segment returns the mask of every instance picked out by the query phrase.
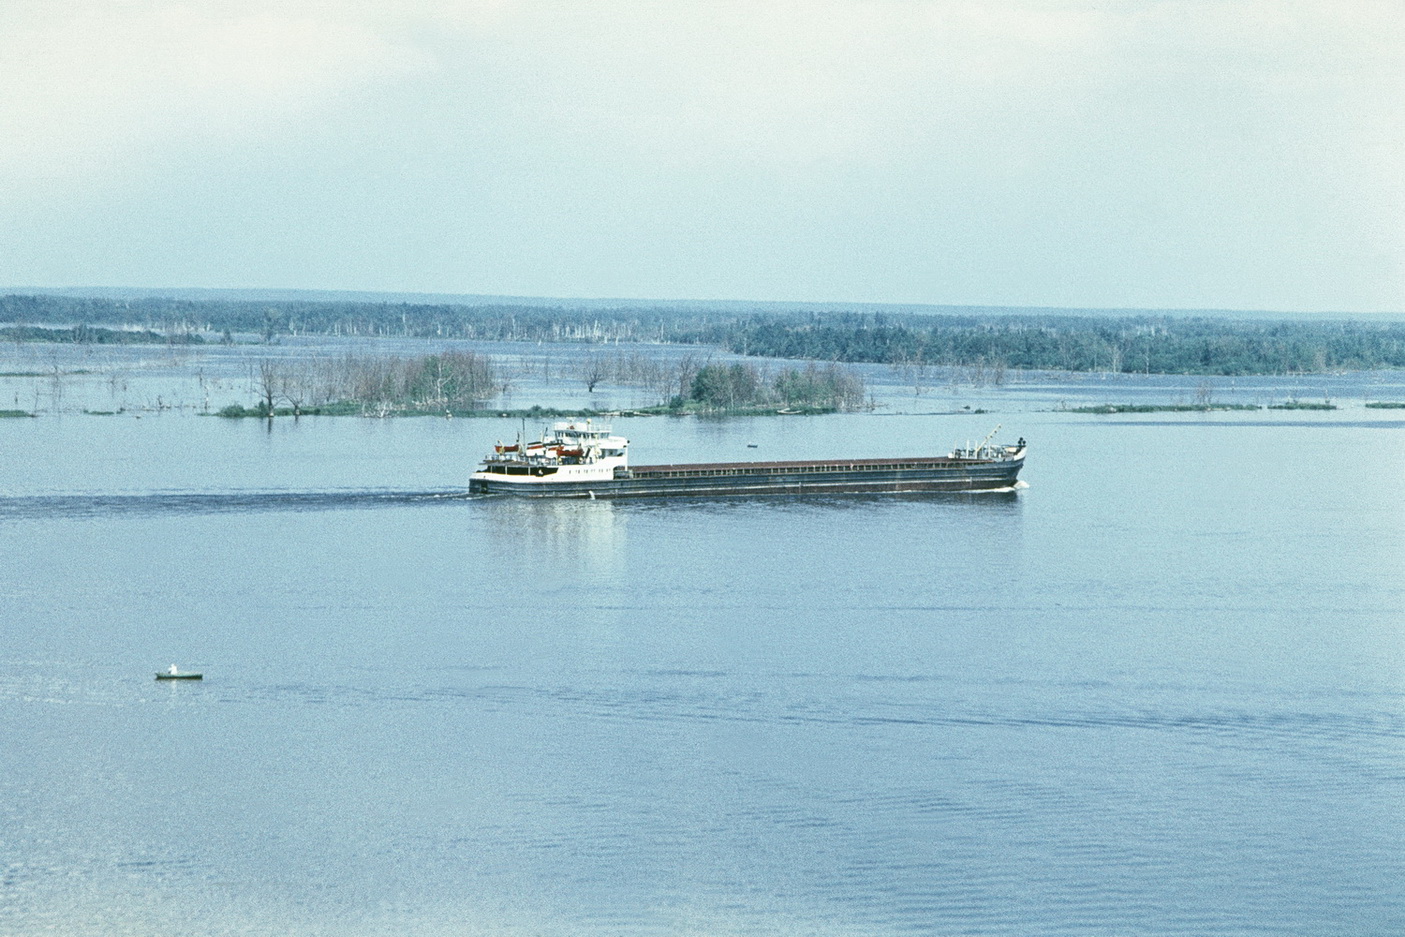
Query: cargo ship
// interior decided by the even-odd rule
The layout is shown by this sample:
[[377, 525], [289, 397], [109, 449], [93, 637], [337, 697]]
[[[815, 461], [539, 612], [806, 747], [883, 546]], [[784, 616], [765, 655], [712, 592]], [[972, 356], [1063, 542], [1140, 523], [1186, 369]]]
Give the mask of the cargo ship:
[[470, 493], [562, 498], [693, 497], [818, 494], [1007, 491], [1014, 488], [1025, 457], [1025, 440], [1009, 446], [991, 444], [999, 427], [978, 444], [957, 448], [945, 456], [629, 466], [628, 440], [588, 421], [556, 423], [534, 442], [498, 443], [470, 478]]

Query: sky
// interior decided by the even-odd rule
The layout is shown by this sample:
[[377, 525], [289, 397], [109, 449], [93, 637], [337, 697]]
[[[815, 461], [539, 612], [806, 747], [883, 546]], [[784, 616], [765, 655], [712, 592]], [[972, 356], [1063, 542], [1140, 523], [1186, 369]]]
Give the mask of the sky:
[[831, 0], [640, 0], [237, 0], [0, 0], [0, 285], [338, 289], [543, 296], [1370, 312], [1405, 310], [1405, 0]]

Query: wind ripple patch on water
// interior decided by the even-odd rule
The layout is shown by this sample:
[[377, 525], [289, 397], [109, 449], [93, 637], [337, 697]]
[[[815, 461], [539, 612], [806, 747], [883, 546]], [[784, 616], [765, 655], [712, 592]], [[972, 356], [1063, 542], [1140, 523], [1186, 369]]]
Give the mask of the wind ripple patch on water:
[[135, 516], [234, 514], [287, 511], [294, 512], [384, 508], [469, 500], [472, 496], [462, 490], [418, 491], [375, 489], [322, 491], [287, 491], [159, 492], [143, 494], [79, 494], [0, 497], [0, 521], [67, 518], [78, 519]]
[[[1361, 802], [1397, 768], [1405, 724], [1400, 694], [1205, 693], [1195, 684], [977, 679], [937, 675], [742, 672], [683, 668], [535, 673], [494, 666], [432, 668], [406, 680], [376, 667], [339, 675], [226, 672], [197, 685], [171, 686], [109, 668], [84, 680], [77, 667], [36, 659], [0, 662], [0, 718], [192, 729], [234, 725], [289, 726], [300, 758], [273, 754], [250, 778], [278, 777], [297, 800], [329, 764], [338, 791], [386, 793], [384, 812], [368, 797], [341, 835], [369, 850], [361, 830], [397, 823], [381, 867], [392, 879], [407, 855], [427, 878], [406, 893], [433, 908], [429, 888], [490, 891], [505, 867], [536, 886], [539, 903], [560, 902], [571, 923], [521, 932], [655, 935], [679, 932], [689, 907], [654, 913], [667, 896], [688, 895], [699, 911], [704, 933], [779, 933], [757, 923], [813, 916], [810, 932], [1081, 937], [1085, 934], [1325, 933], [1318, 919], [1352, 921], [1360, 894], [1327, 888], [1289, 895], [1277, 877], [1309, 874], [1361, 830], [1300, 824], [1284, 848], [1279, 818], [1245, 807], [1244, 790], [1258, 791], [1286, 811]], [[261, 848], [225, 830], [212, 847], [144, 843], [112, 860], [76, 850], [70, 862], [20, 861], [0, 870], [20, 909], [56, 906], [55, 893], [103, 895], [110, 882], [132, 894], [194, 893], [211, 903], [225, 898], [210, 882], [261, 875], [227, 858]], [[359, 872], [313, 895], [314, 876], [289, 895], [314, 913], [355, 900]], [[1390, 863], [1389, 833], [1352, 844], [1365, 863]], [[1223, 890], [1228, 881], [1243, 895], [1233, 904], [1185, 899], [1195, 889]], [[121, 707], [121, 714], [63, 713], [59, 702]], [[343, 760], [347, 726], [369, 731]], [[1398, 901], [1376, 898], [1380, 919], [1397, 916]], [[1399, 933], [1365, 919], [1351, 933]], [[315, 852], [323, 842], [314, 823], [302, 843]], [[140, 929], [68, 928], [77, 933], [141, 933]], [[173, 774], [177, 791], [193, 777], [189, 764]], [[36, 932], [31, 914], [13, 932]], [[268, 932], [242, 925], [228, 933]]]
[[[726, 685], [722, 674], [651, 672], [644, 683], [610, 686], [584, 684], [536, 685], [506, 683], [418, 685], [413, 687], [295, 682], [271, 684], [215, 682], [199, 687], [207, 700], [228, 703], [331, 707], [451, 705], [494, 711], [554, 710], [557, 717], [664, 724], [746, 723], [779, 726], [846, 726], [852, 729], [917, 730], [960, 727], [1021, 730], [1132, 730], [1231, 737], [1295, 739], [1312, 738], [1333, 742], [1405, 739], [1405, 720], [1396, 697], [1360, 698], [1352, 708], [1319, 709], [1307, 702], [1284, 699], [1278, 707], [1250, 708], [1227, 701], [1217, 706], [1188, 706], [1173, 689], [1155, 705], [1126, 706], [1126, 694], [1109, 685], [1050, 695], [1064, 698], [1064, 705], [1051, 705], [1037, 686], [1010, 686], [997, 698], [970, 698], [960, 685], [932, 686], [926, 682], [896, 682], [897, 692], [836, 697], [831, 693], [810, 694], [778, 674], [764, 685]], [[0, 681], [0, 699], [127, 706], [170, 701], [170, 688], [144, 681], [135, 695], [129, 682], [49, 685], [34, 674]], [[855, 688], [873, 684], [871, 676], [852, 678]]]
[[726, 694], [674, 693], [649, 690], [634, 692], [572, 688], [544, 689], [500, 688], [499, 702], [504, 704], [528, 694], [598, 718], [667, 722], [750, 722], [799, 725], [846, 725], [851, 727], [906, 728], [981, 727], [1007, 729], [1121, 729], [1266, 737], [1316, 737], [1338, 741], [1350, 738], [1405, 739], [1405, 716], [1385, 708], [1354, 712], [1316, 712], [1290, 708], [1274, 711], [1251, 711], [1243, 709], [1190, 709], [1168, 704], [1152, 709], [1129, 710], [1110, 700], [1077, 708], [1020, 705], [1031, 701], [1022, 694], [998, 706], [954, 698], [837, 700], [829, 697], [807, 699], [761, 692]]

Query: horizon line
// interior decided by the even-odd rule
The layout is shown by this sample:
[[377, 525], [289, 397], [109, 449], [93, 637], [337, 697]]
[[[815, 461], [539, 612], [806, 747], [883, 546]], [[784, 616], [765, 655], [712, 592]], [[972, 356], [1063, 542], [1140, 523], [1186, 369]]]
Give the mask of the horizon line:
[[827, 300], [723, 299], [559, 296], [398, 290], [333, 289], [296, 287], [87, 286], [45, 287], [36, 286], [0, 286], [2, 295], [65, 295], [98, 298], [186, 298], [179, 294], [222, 294], [232, 298], [245, 295], [244, 301], [273, 301], [278, 295], [294, 302], [296, 297], [382, 297], [356, 300], [388, 303], [441, 304], [471, 306], [495, 303], [568, 305], [573, 304], [629, 308], [655, 306], [694, 307], [758, 306], [812, 310], [847, 308], [870, 310], [980, 310], [1035, 313], [1072, 312], [1105, 314], [1144, 313], [1167, 315], [1189, 315], [1314, 317], [1403, 316], [1405, 310], [1344, 311], [1340, 310], [1284, 310], [1251, 308], [1155, 306], [1070, 306], [982, 303]]

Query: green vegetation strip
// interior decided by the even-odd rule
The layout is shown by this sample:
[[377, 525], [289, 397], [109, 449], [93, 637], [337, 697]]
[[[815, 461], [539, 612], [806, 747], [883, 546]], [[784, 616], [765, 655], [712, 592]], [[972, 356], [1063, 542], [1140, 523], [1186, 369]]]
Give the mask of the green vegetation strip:
[[0, 411], [0, 418], [14, 418], [33, 417], [35, 414], [25, 411], [13, 409], [4, 409]]
[[60, 329], [29, 326], [13, 326], [0, 328], [0, 340], [16, 342], [40, 342], [76, 344], [203, 344], [205, 340], [201, 336], [187, 332], [177, 332], [162, 334], [146, 329], [122, 330], [79, 325], [72, 328]]
[[1141, 413], [1180, 412], [1203, 412], [1245, 410], [1253, 411], [1261, 409], [1258, 405], [1242, 404], [1221, 404], [1216, 403], [1204, 405], [1174, 404], [1168, 405], [1102, 405], [1071, 408], [1067, 412], [1093, 414]]
[[1384, 401], [1380, 402], [1369, 402], [1364, 405], [1368, 408], [1385, 409], [1405, 409], [1405, 402], [1393, 402]]
[[[615, 410], [569, 409], [535, 406], [524, 409], [435, 409], [413, 408], [388, 409], [383, 412], [366, 408], [359, 403], [341, 403], [303, 408], [295, 414], [292, 407], [275, 407], [272, 412], [273, 417], [310, 416], [348, 416], [425, 417], [544, 419], [583, 419], [603, 417], [694, 416], [775, 416], [820, 415], [837, 412], [834, 408], [818, 407], [789, 408], [761, 407], [742, 407], [723, 409], [694, 406], [677, 407], [663, 406]], [[223, 408], [215, 415], [226, 418], [267, 418], [271, 414], [261, 405], [247, 408], [237, 403]], [[101, 411], [85, 411], [97, 414]]]

